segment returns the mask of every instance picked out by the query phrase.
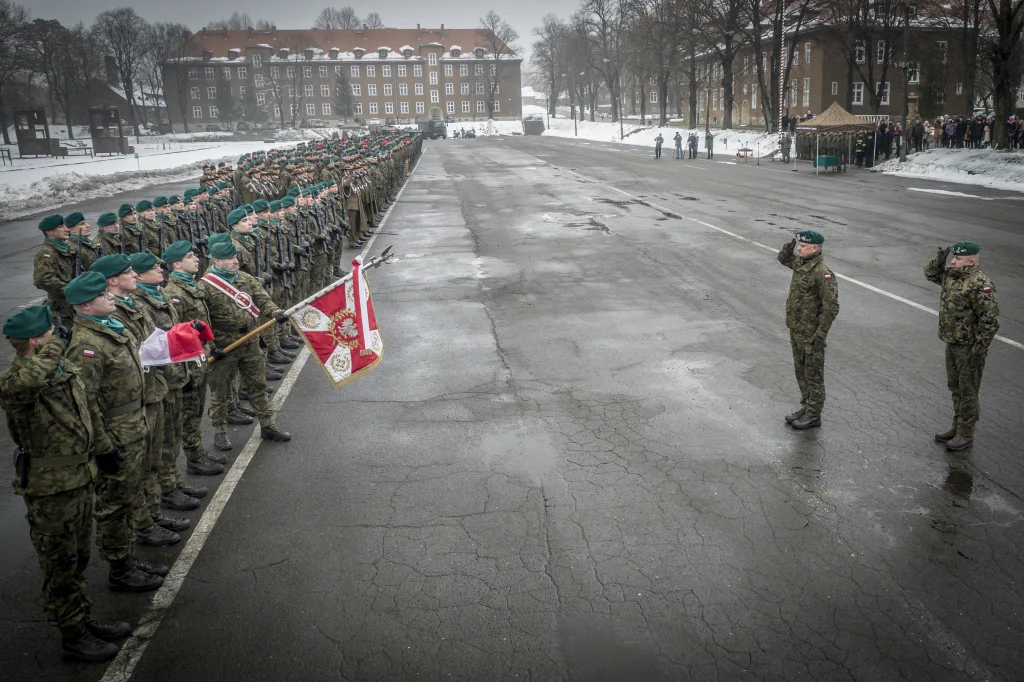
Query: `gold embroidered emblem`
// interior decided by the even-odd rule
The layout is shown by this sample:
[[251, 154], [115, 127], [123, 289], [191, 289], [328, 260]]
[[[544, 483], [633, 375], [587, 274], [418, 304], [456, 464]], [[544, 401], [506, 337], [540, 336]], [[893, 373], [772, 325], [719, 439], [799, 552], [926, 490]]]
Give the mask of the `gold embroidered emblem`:
[[320, 317], [314, 310], [306, 309], [301, 315], [298, 321], [301, 328], [310, 330], [315, 329], [320, 318]]
[[358, 335], [358, 331], [355, 320], [355, 314], [351, 309], [345, 308], [335, 313], [330, 319], [328, 334], [336, 345], [347, 348], [351, 350], [359, 347]]
[[337, 374], [347, 373], [350, 368], [350, 361], [344, 354], [335, 354], [330, 358], [329, 363], [333, 371]]

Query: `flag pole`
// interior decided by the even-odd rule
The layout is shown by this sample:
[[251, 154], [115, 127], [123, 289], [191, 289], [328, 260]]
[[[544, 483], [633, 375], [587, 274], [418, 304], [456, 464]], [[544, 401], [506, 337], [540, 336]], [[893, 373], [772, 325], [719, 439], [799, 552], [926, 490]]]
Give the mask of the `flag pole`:
[[[302, 307], [306, 306], [314, 300], [346, 283], [352, 279], [352, 273], [348, 272], [345, 276], [288, 309], [282, 312], [289, 316]], [[257, 327], [223, 349], [225, 354], [231, 351], [255, 337], [261, 334], [266, 330], [276, 324], [276, 320], [271, 320]], [[393, 246], [389, 246], [379, 255], [372, 258], [362, 265], [362, 270], [373, 269], [389, 262], [390, 252]], [[210, 357], [207, 364], [213, 364], [217, 358]]]

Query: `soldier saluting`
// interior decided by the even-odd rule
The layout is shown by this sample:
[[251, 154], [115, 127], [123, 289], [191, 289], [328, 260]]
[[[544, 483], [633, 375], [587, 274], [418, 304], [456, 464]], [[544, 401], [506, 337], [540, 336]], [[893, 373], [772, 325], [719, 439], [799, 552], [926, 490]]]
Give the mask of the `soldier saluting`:
[[801, 408], [784, 419], [794, 428], [802, 430], [820, 426], [825, 395], [824, 378], [824, 355], [827, 335], [839, 309], [837, 279], [825, 263], [822, 254], [823, 236], [816, 231], [808, 230], [797, 233], [795, 238], [781, 249], [777, 257], [780, 263], [793, 270], [786, 306], [786, 322], [789, 329], [796, 375], [801, 394]]
[[[966, 241], [938, 250], [936, 257], [925, 266], [924, 273], [927, 279], [941, 286], [938, 336], [946, 345], [945, 355], [948, 387], [952, 394], [954, 407], [953, 423], [947, 431], [935, 435], [935, 440], [946, 443], [947, 450], [960, 451], [969, 448], [973, 443], [975, 425], [979, 417], [980, 409], [978, 396], [986, 357], [991, 343], [999, 327], [999, 314], [994, 283], [980, 270], [979, 261], [980, 245]], [[947, 268], [946, 261], [951, 252], [954, 257]]]

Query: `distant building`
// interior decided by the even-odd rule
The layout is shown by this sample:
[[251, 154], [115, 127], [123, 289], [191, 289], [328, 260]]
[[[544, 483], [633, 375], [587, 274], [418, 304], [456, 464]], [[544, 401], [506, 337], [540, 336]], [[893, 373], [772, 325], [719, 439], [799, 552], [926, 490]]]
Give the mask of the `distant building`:
[[[342, 122], [337, 91], [339, 75], [347, 81], [351, 94], [352, 114], [347, 119], [374, 119], [411, 122], [418, 118], [453, 118], [457, 120], [486, 120], [493, 109], [493, 118], [520, 118], [522, 114], [521, 85], [521, 59], [500, 52], [497, 56], [488, 50], [487, 36], [477, 29], [447, 29], [442, 28], [331, 30], [202, 30], [189, 42], [186, 59], [168, 61], [164, 66], [164, 87], [174, 130], [181, 130], [186, 120], [191, 128], [223, 123], [218, 90], [229, 87], [234, 108], [241, 109], [246, 98], [273, 124], [319, 119], [329, 122]], [[490, 99], [491, 85], [496, 82], [497, 90]]]
[[522, 105], [526, 106], [531, 105], [536, 105], [536, 93], [534, 88], [530, 86], [521, 87], [521, 97]]

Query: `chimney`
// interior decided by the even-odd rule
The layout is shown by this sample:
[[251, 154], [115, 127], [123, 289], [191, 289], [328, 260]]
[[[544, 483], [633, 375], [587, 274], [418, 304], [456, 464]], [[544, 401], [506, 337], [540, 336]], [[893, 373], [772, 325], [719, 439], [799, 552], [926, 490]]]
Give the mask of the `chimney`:
[[114, 57], [110, 55], [106, 55], [104, 58], [105, 79], [107, 84], [116, 86], [118, 83], [116, 63]]

